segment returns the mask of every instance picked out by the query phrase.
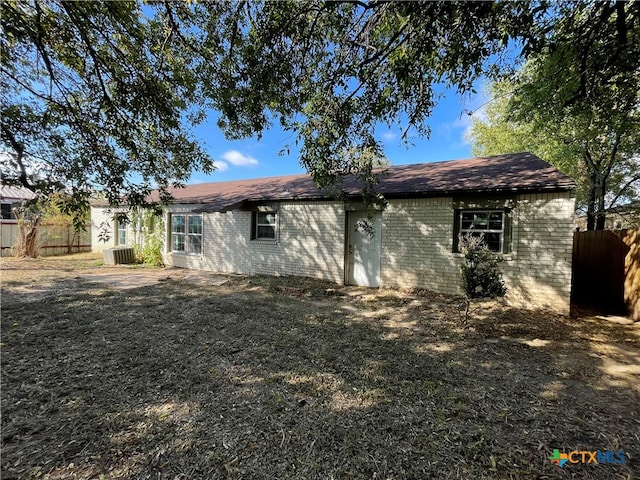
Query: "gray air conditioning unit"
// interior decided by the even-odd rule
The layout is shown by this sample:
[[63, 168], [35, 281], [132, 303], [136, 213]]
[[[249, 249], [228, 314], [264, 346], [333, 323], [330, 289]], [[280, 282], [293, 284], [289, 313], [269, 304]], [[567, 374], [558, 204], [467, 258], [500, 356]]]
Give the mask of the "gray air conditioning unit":
[[114, 247], [116, 248], [105, 249], [103, 252], [104, 263], [107, 265], [125, 264], [129, 264], [134, 263], [134, 249], [130, 247]]

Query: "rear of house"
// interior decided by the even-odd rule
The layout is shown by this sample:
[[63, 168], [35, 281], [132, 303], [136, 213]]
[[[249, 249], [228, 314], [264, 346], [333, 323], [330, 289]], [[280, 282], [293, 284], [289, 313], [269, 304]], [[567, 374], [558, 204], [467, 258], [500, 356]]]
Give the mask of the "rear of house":
[[[504, 259], [501, 264], [508, 290], [507, 300], [514, 305], [549, 309], [568, 314], [570, 298], [572, 241], [574, 206], [574, 182], [532, 154], [523, 153], [476, 159], [389, 167], [381, 172], [378, 188], [388, 202], [384, 209], [373, 211], [365, 209], [358, 194], [360, 186], [350, 179], [345, 182], [340, 200], [318, 189], [307, 175], [194, 185], [172, 192], [176, 202], [166, 208], [163, 221], [164, 257], [166, 264], [178, 267], [247, 274], [308, 276], [346, 284], [374, 287], [404, 287], [425, 288], [448, 294], [461, 294], [459, 268], [463, 258], [457, 245], [461, 234], [482, 235], [489, 247]], [[132, 242], [138, 227], [117, 222], [113, 211], [97, 205], [92, 208], [93, 245], [102, 248]], [[110, 240], [100, 243], [98, 236], [106, 231]]]

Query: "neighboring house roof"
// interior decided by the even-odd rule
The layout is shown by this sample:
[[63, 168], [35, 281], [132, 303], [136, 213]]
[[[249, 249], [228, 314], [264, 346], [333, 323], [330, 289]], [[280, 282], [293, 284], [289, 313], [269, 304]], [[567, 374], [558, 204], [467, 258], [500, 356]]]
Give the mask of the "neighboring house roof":
[[13, 202], [23, 200], [28, 200], [36, 198], [36, 194], [30, 190], [24, 187], [20, 186], [4, 185], [0, 185], [0, 199], [9, 201]]
[[[574, 181], [531, 153], [518, 153], [483, 158], [393, 166], [377, 170], [380, 182], [375, 189], [387, 198], [431, 196], [486, 192], [565, 191], [575, 188]], [[304, 174], [232, 181], [196, 184], [170, 190], [176, 204], [201, 204], [194, 212], [214, 212], [227, 211], [238, 207], [247, 202], [326, 199], [333, 197], [332, 192], [319, 190], [309, 175]], [[339, 189], [348, 196], [359, 196], [363, 183], [348, 177]], [[155, 191], [150, 200], [159, 201]]]

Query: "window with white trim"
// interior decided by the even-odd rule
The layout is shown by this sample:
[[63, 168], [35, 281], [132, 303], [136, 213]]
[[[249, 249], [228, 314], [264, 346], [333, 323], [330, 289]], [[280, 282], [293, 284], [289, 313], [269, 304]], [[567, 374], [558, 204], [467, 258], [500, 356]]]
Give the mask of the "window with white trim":
[[202, 242], [203, 232], [201, 215], [181, 214], [171, 214], [171, 252], [191, 254], [202, 254]]
[[505, 239], [506, 212], [503, 210], [458, 210], [457, 226], [458, 234], [461, 238], [467, 235], [476, 236], [482, 236], [487, 247], [492, 251], [499, 253], [504, 253], [508, 242]]
[[116, 219], [116, 226], [117, 232], [116, 230], [117, 235], [116, 237], [117, 241], [117, 245], [123, 246], [127, 244], [127, 223], [119, 219]]
[[259, 211], [253, 212], [252, 219], [252, 225], [251, 240], [270, 240], [275, 241], [277, 238], [277, 212], [271, 211]]

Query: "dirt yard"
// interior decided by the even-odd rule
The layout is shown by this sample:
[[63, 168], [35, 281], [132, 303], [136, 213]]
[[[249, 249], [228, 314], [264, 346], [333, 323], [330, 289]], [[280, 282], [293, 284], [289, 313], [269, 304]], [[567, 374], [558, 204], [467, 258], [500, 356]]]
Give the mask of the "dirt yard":
[[[460, 479], [631, 479], [640, 476], [640, 325], [623, 325], [592, 317], [578, 319], [487, 304], [480, 306], [467, 327], [461, 325], [460, 300], [423, 291], [359, 289], [310, 280], [236, 276], [136, 267], [103, 267], [95, 255], [33, 260], [2, 259], [2, 391], [2, 479]], [[624, 451], [624, 463], [567, 463], [561, 468], [549, 459], [554, 451]]]

